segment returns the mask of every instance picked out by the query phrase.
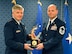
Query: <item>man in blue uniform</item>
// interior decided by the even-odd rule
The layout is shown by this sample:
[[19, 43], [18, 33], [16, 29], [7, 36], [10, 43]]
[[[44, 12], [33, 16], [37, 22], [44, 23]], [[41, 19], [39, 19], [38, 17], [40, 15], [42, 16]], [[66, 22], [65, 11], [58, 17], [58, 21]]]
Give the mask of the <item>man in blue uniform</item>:
[[13, 6], [12, 9], [12, 19], [5, 24], [4, 29], [4, 33], [5, 39], [6, 49], [5, 54], [27, 54], [27, 50], [34, 50], [29, 46], [31, 45], [26, 43], [26, 42], [29, 38], [30, 39], [28, 35], [26, 33], [25, 27], [21, 22], [21, 21], [23, 17], [24, 12], [24, 8], [20, 5], [17, 4]]
[[46, 26], [44, 26], [43, 25], [43, 30], [41, 35], [41, 39], [42, 43], [38, 44], [36, 49], [41, 50], [39, 49], [43, 49], [43, 50], [42, 54], [63, 54], [62, 41], [62, 39], [65, 33], [65, 23], [59, 19], [58, 18], [57, 13], [58, 15], [58, 10], [56, 6], [57, 5], [52, 4], [48, 6], [47, 13], [49, 17], [49, 20], [47, 24], [45, 23], [44, 25], [46, 24]]

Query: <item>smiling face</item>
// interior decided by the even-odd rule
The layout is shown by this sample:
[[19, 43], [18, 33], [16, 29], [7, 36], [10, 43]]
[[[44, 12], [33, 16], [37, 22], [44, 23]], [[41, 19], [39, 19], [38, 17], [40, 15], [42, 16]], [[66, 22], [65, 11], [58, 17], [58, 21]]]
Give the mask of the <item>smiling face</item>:
[[24, 13], [24, 8], [20, 5], [16, 4], [18, 5], [14, 5], [12, 8], [12, 17], [17, 20], [20, 21], [22, 20]]
[[56, 17], [58, 13], [57, 7], [54, 5], [50, 5], [49, 7], [48, 5], [47, 13], [50, 19], [52, 19]]
[[14, 10], [12, 13], [12, 16], [17, 20], [19, 21], [22, 20], [24, 14], [23, 10], [22, 10], [16, 9], [18, 10]]

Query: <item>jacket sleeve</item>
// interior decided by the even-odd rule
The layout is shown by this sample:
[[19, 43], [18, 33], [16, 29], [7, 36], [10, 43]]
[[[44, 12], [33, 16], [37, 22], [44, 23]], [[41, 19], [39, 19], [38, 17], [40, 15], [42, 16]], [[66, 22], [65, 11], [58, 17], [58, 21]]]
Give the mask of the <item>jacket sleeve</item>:
[[13, 40], [14, 37], [12, 25], [11, 27], [10, 24], [6, 24], [4, 27], [4, 31], [5, 41], [6, 46], [13, 49], [18, 50], [19, 50], [23, 51], [24, 49], [24, 44], [20, 42], [17, 42]]
[[52, 36], [50, 39], [45, 42], [43, 42], [44, 47], [45, 49], [49, 49], [57, 45], [58, 44], [62, 43], [62, 39], [64, 35], [65, 34], [61, 35], [59, 32], [59, 28], [57, 31], [52, 30], [48, 31], [51, 33], [48, 35]]

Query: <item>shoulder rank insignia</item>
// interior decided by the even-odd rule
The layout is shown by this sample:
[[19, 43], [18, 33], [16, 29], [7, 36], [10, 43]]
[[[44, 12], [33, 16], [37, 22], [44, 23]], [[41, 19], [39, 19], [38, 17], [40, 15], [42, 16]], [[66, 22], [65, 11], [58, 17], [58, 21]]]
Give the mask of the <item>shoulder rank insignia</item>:
[[62, 35], [64, 35], [65, 31], [65, 27], [63, 26], [62, 25], [59, 29], [59, 33]]

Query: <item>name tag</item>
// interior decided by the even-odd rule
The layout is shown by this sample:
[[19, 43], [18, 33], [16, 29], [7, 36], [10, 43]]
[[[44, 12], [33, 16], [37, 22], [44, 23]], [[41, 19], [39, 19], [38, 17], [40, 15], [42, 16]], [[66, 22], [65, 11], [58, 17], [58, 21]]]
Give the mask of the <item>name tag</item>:
[[21, 32], [21, 30], [16, 30], [16, 34], [17, 33]]

